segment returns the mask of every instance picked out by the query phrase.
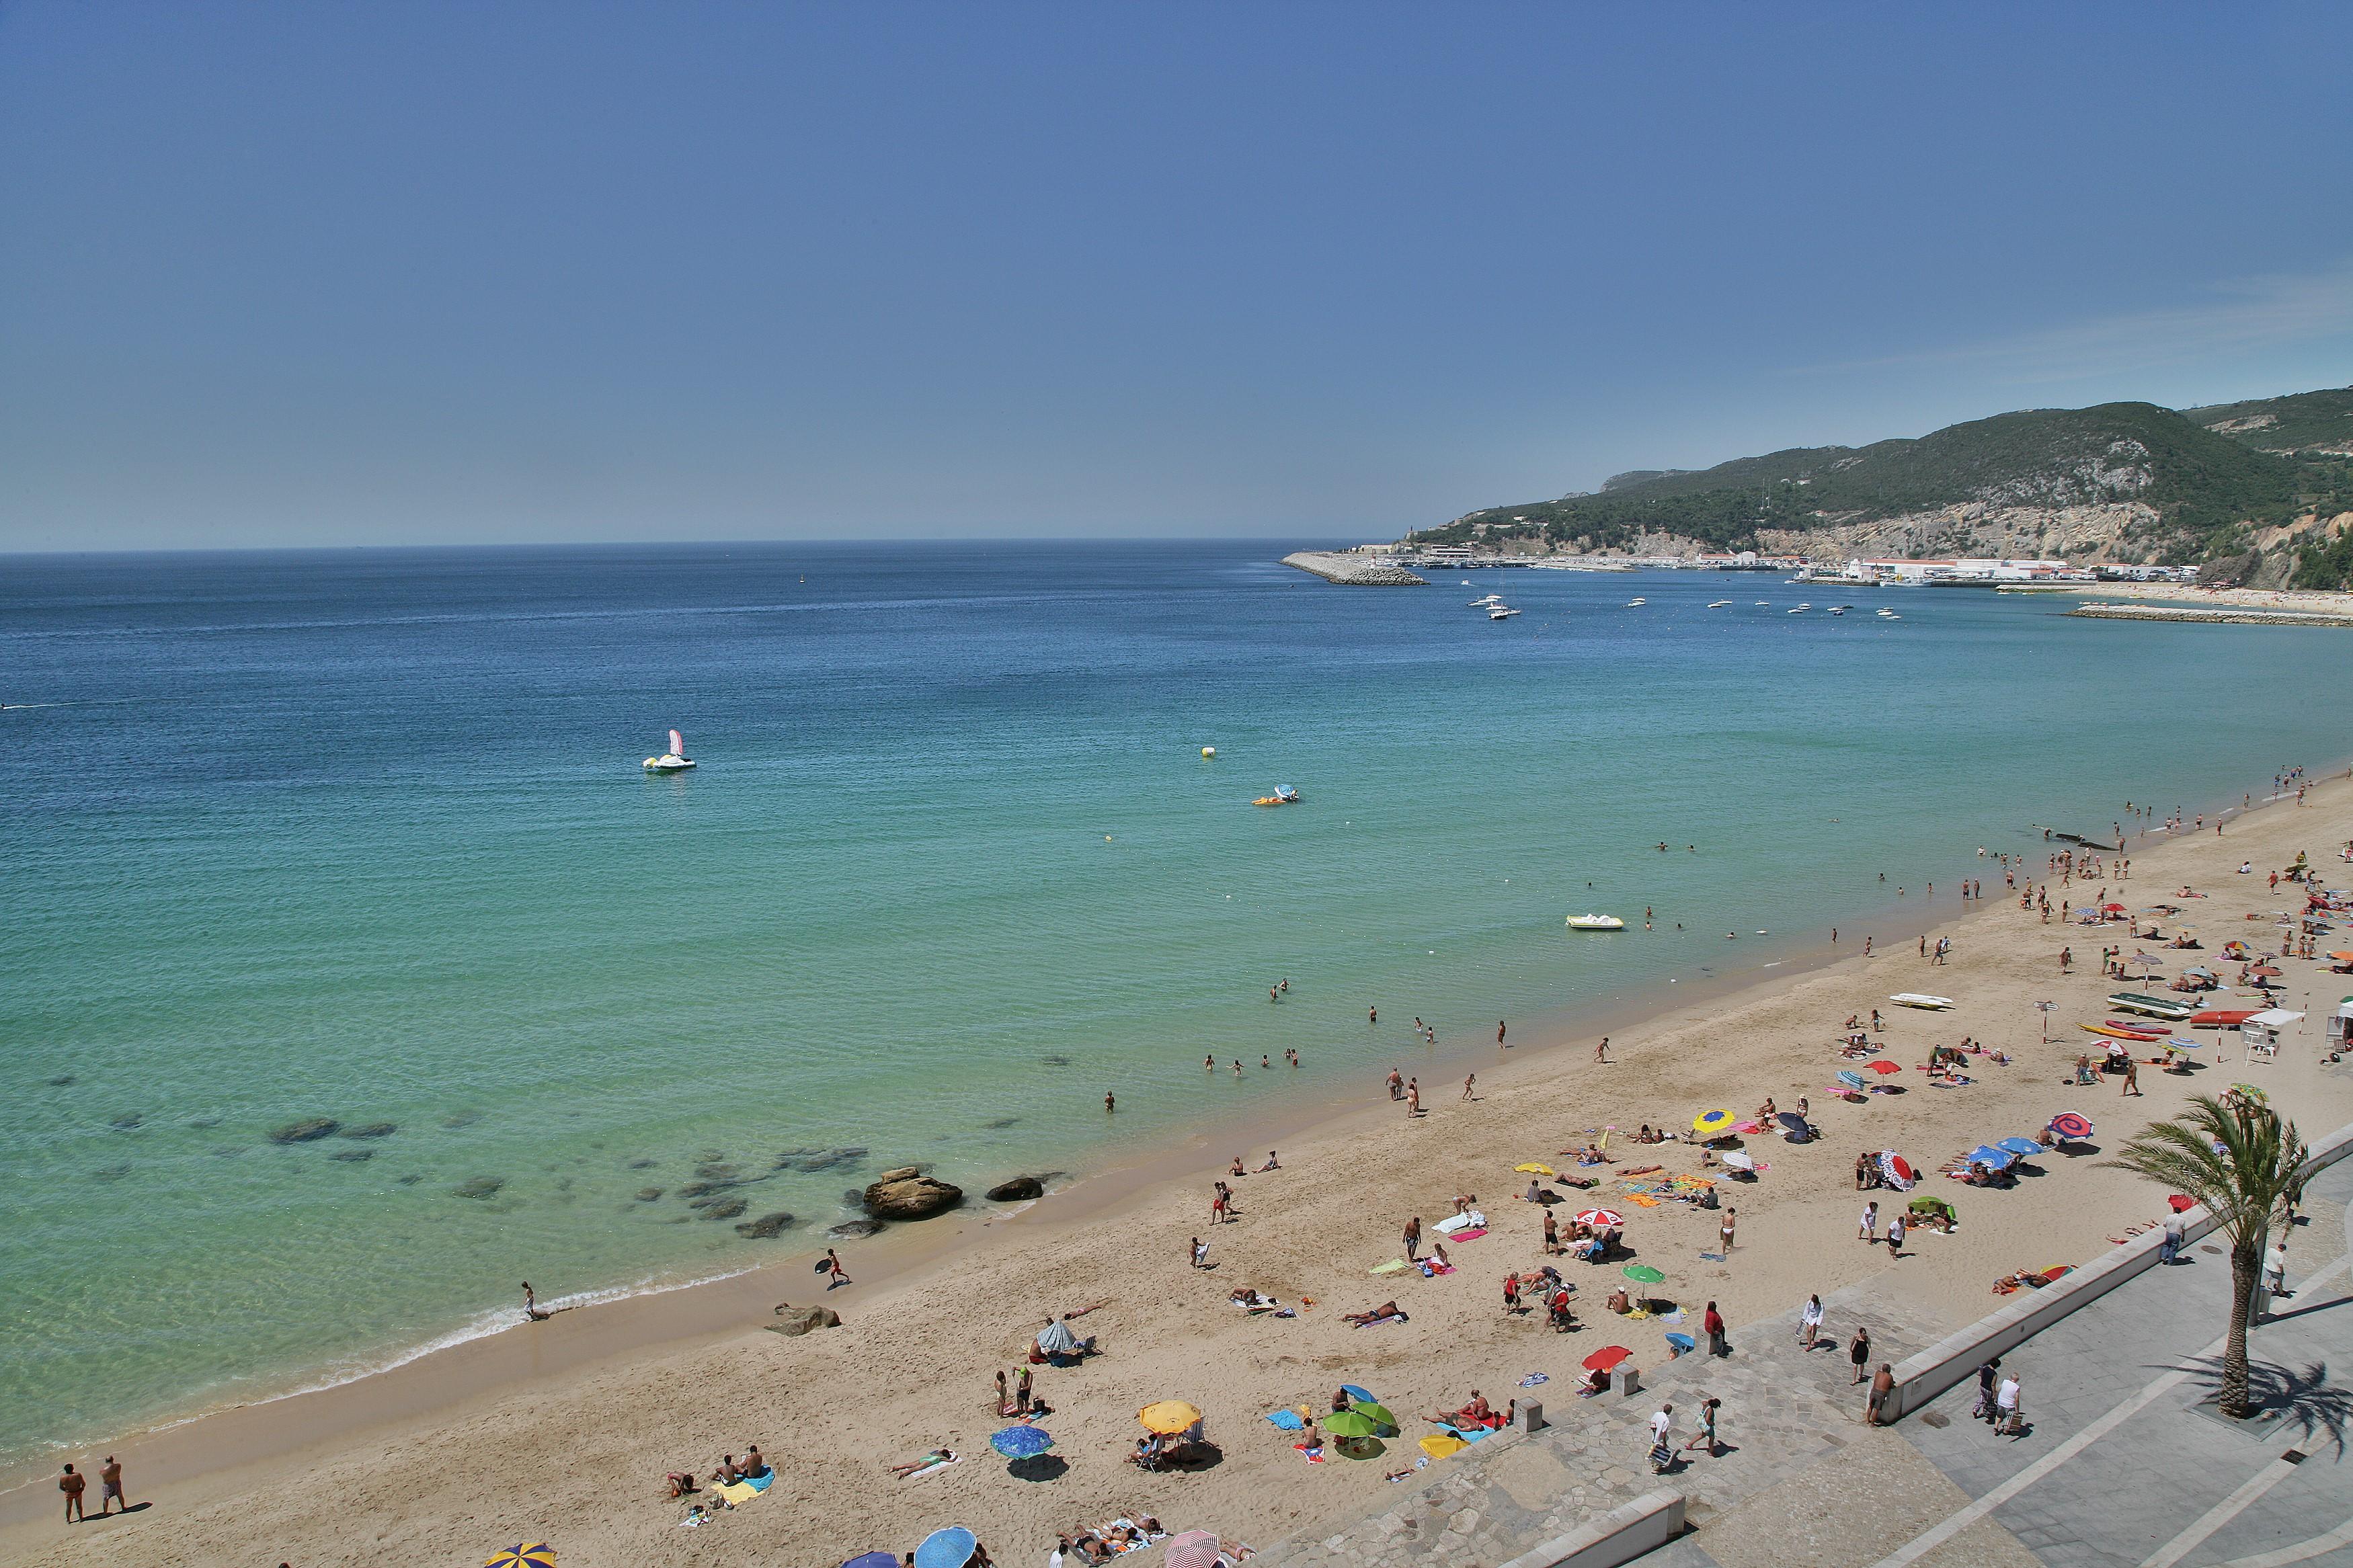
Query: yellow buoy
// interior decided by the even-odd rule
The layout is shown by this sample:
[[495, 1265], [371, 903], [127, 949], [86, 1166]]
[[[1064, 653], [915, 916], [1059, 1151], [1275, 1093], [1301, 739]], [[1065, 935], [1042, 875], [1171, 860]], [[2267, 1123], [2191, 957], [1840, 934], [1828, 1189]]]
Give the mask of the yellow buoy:
[[1215, 746], [1204, 746], [1201, 750], [1201, 756], [1206, 759], [1212, 759], [1217, 755]]

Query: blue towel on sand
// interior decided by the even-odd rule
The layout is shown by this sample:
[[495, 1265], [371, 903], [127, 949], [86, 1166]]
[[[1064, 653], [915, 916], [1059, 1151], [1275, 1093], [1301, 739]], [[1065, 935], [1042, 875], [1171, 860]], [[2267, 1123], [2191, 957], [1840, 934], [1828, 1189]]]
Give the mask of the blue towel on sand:
[[1269, 1414], [1265, 1418], [1282, 1430], [1293, 1431], [1303, 1429], [1306, 1424], [1294, 1411], [1284, 1409]]

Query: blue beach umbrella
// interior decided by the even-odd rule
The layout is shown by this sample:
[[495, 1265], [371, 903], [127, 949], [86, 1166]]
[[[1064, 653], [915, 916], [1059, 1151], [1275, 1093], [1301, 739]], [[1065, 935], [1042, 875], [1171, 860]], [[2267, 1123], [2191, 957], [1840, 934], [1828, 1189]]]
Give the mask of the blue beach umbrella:
[[862, 1553], [844, 1563], [840, 1568], [900, 1568], [900, 1560], [895, 1553], [877, 1550]]
[[2032, 1157], [2043, 1152], [2041, 1145], [2033, 1140], [2021, 1136], [2010, 1136], [2002, 1139], [1994, 1146], [2024, 1159]]
[[1968, 1152], [1966, 1158], [1970, 1163], [1983, 1164], [1993, 1170], [2002, 1170], [2015, 1162], [2015, 1156], [2005, 1151], [1992, 1146], [1981, 1144]]
[[1054, 1441], [1050, 1434], [1039, 1428], [1029, 1426], [1015, 1426], [998, 1432], [990, 1438], [991, 1446], [997, 1452], [1009, 1459], [1030, 1458], [1043, 1453], [1053, 1447]]
[[965, 1568], [977, 1545], [976, 1536], [970, 1530], [961, 1527], [949, 1527], [934, 1531], [918, 1545], [914, 1553], [914, 1568]]
[[1849, 1069], [1841, 1069], [1836, 1075], [1839, 1081], [1852, 1089], [1862, 1089], [1865, 1088], [1867, 1080], [1859, 1073]]
[[1691, 1352], [1695, 1347], [1695, 1339], [1688, 1334], [1671, 1331], [1664, 1334], [1665, 1341], [1678, 1354]]
[[1368, 1403], [1378, 1403], [1377, 1397], [1368, 1389], [1351, 1384], [1341, 1385], [1340, 1391], [1352, 1400]]

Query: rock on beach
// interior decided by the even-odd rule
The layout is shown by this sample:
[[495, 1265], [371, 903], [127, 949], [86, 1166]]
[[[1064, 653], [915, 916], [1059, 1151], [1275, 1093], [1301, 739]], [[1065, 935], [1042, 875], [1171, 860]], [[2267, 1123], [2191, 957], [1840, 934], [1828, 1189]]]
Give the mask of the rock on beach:
[[884, 1173], [881, 1179], [867, 1187], [861, 1194], [862, 1204], [870, 1216], [889, 1220], [910, 1220], [924, 1218], [957, 1205], [964, 1200], [961, 1188], [922, 1173], [914, 1167], [904, 1167]]

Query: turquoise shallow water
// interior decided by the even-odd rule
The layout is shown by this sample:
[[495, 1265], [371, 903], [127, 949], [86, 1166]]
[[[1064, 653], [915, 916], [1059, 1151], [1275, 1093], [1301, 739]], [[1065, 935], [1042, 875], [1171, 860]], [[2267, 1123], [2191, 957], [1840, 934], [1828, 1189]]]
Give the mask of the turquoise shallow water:
[[[528, 1276], [550, 1297], [719, 1273], [807, 1241], [881, 1165], [923, 1159], [967, 1186], [1101, 1157], [1107, 1088], [1129, 1138], [1329, 1093], [1404, 1058], [1413, 1014], [1454, 1037], [1728, 963], [1721, 931], [1868, 930], [1890, 884], [1975, 871], [1974, 848], [2039, 846], [2035, 823], [2104, 831], [2127, 797], [2192, 808], [2341, 754], [2353, 638], [2321, 631], [2069, 622], [2049, 602], [1928, 590], [1867, 597], [1845, 618], [1782, 612], [1839, 593], [1756, 575], [1482, 574], [1472, 589], [1339, 590], [1272, 564], [1285, 548], [1219, 542], [1127, 546], [733, 547], [15, 560], [0, 581], [0, 1456], [366, 1366], [480, 1324]], [[748, 1216], [789, 1210], [798, 1229], [763, 1242], [689, 1210], [678, 1191], [710, 1160], [734, 1168]], [[1689, 932], [1572, 939], [1565, 914], [1649, 905]], [[267, 1133], [303, 1116], [396, 1131], [278, 1146]], [[675, 723], [702, 766], [664, 780], [637, 767]], [[1527, 612], [1493, 624], [1463, 603], [1493, 590]], [[1307, 801], [1276, 812], [1246, 804], [1279, 783]], [[1300, 1048], [1298, 1075], [1255, 1063]]]

